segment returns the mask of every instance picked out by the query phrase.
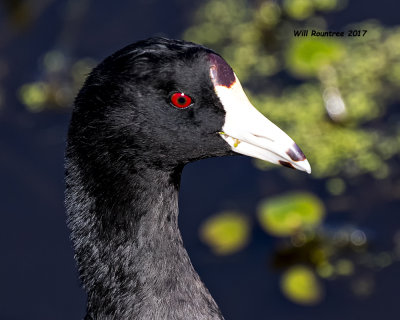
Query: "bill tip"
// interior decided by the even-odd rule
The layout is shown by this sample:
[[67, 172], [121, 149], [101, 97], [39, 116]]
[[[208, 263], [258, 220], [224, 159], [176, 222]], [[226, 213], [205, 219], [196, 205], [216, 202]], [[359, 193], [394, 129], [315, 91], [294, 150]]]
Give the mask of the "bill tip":
[[301, 165], [302, 169], [309, 174], [311, 174], [311, 171], [312, 173], [311, 167], [307, 159], [306, 159], [302, 161], [300, 165]]

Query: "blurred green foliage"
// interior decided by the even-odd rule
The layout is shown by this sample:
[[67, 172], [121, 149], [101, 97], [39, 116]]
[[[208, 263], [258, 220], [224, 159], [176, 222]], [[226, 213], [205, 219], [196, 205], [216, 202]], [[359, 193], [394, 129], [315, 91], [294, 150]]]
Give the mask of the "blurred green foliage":
[[88, 74], [95, 65], [95, 60], [88, 58], [84, 58], [73, 61], [60, 50], [51, 50], [43, 55], [40, 63], [42, 72], [39, 80], [23, 84], [20, 88], [18, 94], [20, 101], [32, 112], [39, 112], [48, 109], [56, 109], [71, 108], [73, 104], [73, 100]]
[[302, 265], [298, 265], [291, 268], [284, 273], [282, 277], [281, 284], [281, 289], [284, 295], [288, 297], [291, 300], [299, 304], [306, 305], [312, 305], [320, 302], [323, 297], [323, 290], [321, 285], [318, 279], [310, 268]]
[[314, 195], [307, 193], [292, 193], [265, 200], [259, 205], [258, 212], [258, 216], [261, 226], [269, 233], [276, 236], [289, 236], [297, 232], [304, 230], [313, 229], [321, 223], [324, 215], [324, 207], [322, 202]]
[[[369, 21], [350, 26], [344, 30], [368, 30], [364, 36], [354, 37], [320, 37], [294, 37], [294, 30], [329, 30], [324, 14], [333, 11], [342, 10], [346, 5], [346, 1], [332, 0], [286, 0], [282, 2], [268, 1], [257, 1], [252, 3], [242, 0], [210, 0], [198, 9], [194, 23], [185, 33], [184, 37], [188, 40], [204, 44], [216, 50], [232, 65], [254, 104], [269, 118], [292, 136], [301, 146], [311, 164], [315, 177], [331, 177], [340, 174], [350, 177], [370, 172], [375, 178], [386, 178], [390, 172], [389, 159], [400, 154], [400, 126], [397, 122], [390, 124], [381, 120], [387, 117], [388, 106], [399, 98], [400, 76], [400, 27], [386, 28], [375, 21]], [[282, 85], [281, 76], [289, 77], [291, 85]], [[257, 161], [259, 168], [269, 168], [265, 162]]]
[[233, 253], [243, 248], [248, 242], [250, 231], [250, 226], [248, 221], [244, 215], [236, 212], [222, 212], [211, 217], [206, 221], [203, 224], [200, 229], [200, 237], [205, 243], [209, 245], [215, 254], [224, 255]]
[[[283, 271], [281, 279], [281, 291], [289, 299], [297, 304], [308, 305], [318, 304], [324, 297], [324, 284], [321, 280], [334, 280], [338, 278], [352, 276], [350, 280], [350, 289], [354, 295], [362, 297], [370, 295], [373, 290], [374, 277], [372, 273], [383, 269], [400, 260], [400, 234], [394, 235], [394, 249], [388, 251], [372, 252], [369, 246], [369, 240], [367, 235], [362, 229], [348, 225], [344, 225], [334, 228], [324, 225], [325, 207], [321, 200], [313, 194], [302, 192], [293, 192], [280, 195], [261, 201], [258, 205], [258, 219], [261, 226], [268, 234], [280, 237], [280, 241], [275, 250], [272, 261], [272, 265], [279, 270]], [[232, 254], [244, 248], [250, 240], [250, 226], [249, 219], [243, 214], [239, 212], [225, 211], [210, 217], [203, 223], [200, 229], [200, 237], [211, 249], [215, 255], [225, 255]], [[363, 270], [363, 276], [358, 276], [359, 270]]]
[[[400, 27], [386, 28], [376, 21], [368, 21], [349, 26], [341, 30], [331, 30], [323, 14], [343, 10], [346, 6], [346, 0], [285, 0], [281, 1], [209, 0], [198, 9], [193, 25], [185, 32], [184, 38], [210, 47], [221, 54], [234, 69], [255, 106], [299, 143], [311, 164], [314, 178], [326, 178], [325, 187], [332, 196], [339, 196], [346, 192], [350, 180], [366, 173], [377, 179], [387, 178], [391, 172], [392, 159], [400, 155], [400, 125], [390, 107], [399, 101], [400, 87]], [[312, 193], [292, 193], [269, 198], [259, 203], [257, 213], [259, 224], [268, 234], [280, 237], [273, 259], [274, 266], [283, 271], [281, 281], [281, 291], [289, 299], [297, 304], [310, 305], [318, 303], [324, 296], [323, 280], [327, 281], [342, 277], [349, 277], [350, 289], [353, 294], [361, 297], [371, 295], [374, 287], [373, 272], [381, 270], [400, 258], [400, 236], [396, 237], [394, 250], [371, 253], [367, 233], [357, 227], [344, 225], [329, 229], [324, 223], [325, 204]], [[345, 31], [345, 37], [311, 37], [311, 30]], [[309, 30], [308, 36], [294, 37], [294, 30]], [[214, 238], [223, 243], [223, 233], [209, 226], [215, 233]], [[261, 170], [272, 167], [267, 163], [257, 160], [256, 164]], [[347, 30], [362, 30], [359, 37], [348, 36]]]

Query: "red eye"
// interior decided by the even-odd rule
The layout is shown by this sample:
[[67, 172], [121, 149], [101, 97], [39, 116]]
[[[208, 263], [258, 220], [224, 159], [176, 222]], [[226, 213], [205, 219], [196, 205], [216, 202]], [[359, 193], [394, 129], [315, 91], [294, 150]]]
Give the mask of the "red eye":
[[189, 106], [192, 102], [191, 96], [190, 98], [189, 96], [182, 93], [175, 93], [171, 96], [171, 100], [172, 104], [178, 108], [185, 108]]

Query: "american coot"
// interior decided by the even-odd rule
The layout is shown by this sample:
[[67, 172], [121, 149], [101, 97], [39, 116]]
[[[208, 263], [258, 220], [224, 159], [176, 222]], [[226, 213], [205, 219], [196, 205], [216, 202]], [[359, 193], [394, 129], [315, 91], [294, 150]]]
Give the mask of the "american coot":
[[309, 172], [311, 167], [302, 152], [290, 138], [251, 105], [231, 67], [216, 53], [202, 46], [189, 42], [159, 38], [153, 38], [129, 45], [107, 58], [91, 72], [76, 99], [69, 129], [66, 153], [66, 204], [70, 229], [80, 276], [87, 294], [87, 319], [224, 319], [213, 299], [195, 271], [184, 247], [178, 226], [178, 193], [183, 166], [189, 162], [210, 157], [243, 154]]

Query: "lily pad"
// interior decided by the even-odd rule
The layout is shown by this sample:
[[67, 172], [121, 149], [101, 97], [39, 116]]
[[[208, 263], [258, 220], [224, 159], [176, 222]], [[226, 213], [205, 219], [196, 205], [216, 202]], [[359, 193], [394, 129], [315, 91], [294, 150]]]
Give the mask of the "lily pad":
[[293, 38], [286, 56], [287, 65], [289, 70], [295, 75], [302, 77], [316, 76], [325, 67], [329, 66], [343, 57], [344, 51], [344, 45], [339, 41], [331, 38], [317, 37], [310, 37]]
[[298, 193], [291, 193], [266, 200], [261, 203], [258, 209], [258, 218], [263, 229], [270, 234], [277, 236], [289, 236], [301, 230], [314, 228], [320, 224], [324, 215], [324, 205], [314, 194], [300, 192]]
[[200, 230], [200, 237], [204, 243], [210, 246], [214, 254], [223, 255], [231, 254], [240, 250], [247, 244], [249, 238], [250, 230], [248, 219], [243, 215], [237, 212], [223, 212], [207, 219], [201, 227]]
[[309, 268], [304, 266], [299, 265], [291, 268], [284, 273], [281, 280], [281, 289], [284, 295], [290, 300], [298, 304], [305, 305], [314, 305], [318, 303], [322, 300], [323, 296], [323, 289], [319, 281], [313, 272]]

